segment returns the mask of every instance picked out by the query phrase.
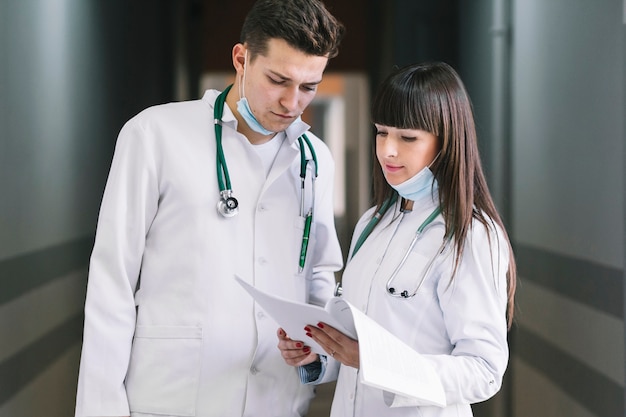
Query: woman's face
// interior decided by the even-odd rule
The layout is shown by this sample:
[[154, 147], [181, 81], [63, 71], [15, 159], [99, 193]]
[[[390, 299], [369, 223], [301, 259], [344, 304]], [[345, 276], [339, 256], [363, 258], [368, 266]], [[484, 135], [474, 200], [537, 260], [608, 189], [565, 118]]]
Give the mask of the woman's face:
[[400, 129], [393, 127], [376, 124], [376, 154], [386, 180], [391, 185], [398, 185], [414, 176], [425, 167], [431, 164], [439, 151], [438, 138], [430, 132], [417, 129]]

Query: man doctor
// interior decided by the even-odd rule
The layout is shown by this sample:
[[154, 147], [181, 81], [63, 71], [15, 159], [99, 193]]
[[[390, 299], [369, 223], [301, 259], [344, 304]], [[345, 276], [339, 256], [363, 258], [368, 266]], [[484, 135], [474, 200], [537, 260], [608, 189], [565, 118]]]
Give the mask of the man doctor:
[[[297, 370], [285, 364], [276, 345], [277, 324], [259, 308], [234, 279], [236, 275], [265, 291], [294, 300], [322, 305], [333, 293], [334, 273], [343, 266], [333, 218], [333, 162], [328, 149], [299, 117], [313, 99], [329, 59], [335, 56], [345, 28], [316, 0], [258, 0], [245, 19], [240, 39], [231, 52], [237, 79], [226, 94], [211, 89], [199, 100], [150, 107], [128, 121], [120, 132], [99, 215], [96, 238], [91, 259], [85, 308], [85, 322], [75, 416], [108, 416], [304, 416], [314, 394], [313, 387], [300, 384]], [[309, 236], [304, 233], [307, 214], [313, 213]], [[300, 144], [304, 133], [314, 149]], [[222, 157], [222, 170], [215, 169], [218, 155]], [[301, 258], [302, 242], [308, 239], [308, 247]], [[300, 174], [302, 166], [306, 172], [303, 190]]]

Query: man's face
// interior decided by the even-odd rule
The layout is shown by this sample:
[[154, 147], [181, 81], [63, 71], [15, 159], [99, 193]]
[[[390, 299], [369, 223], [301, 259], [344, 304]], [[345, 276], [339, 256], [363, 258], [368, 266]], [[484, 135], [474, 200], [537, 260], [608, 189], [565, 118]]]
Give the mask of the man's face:
[[[250, 60], [250, 53], [247, 54], [247, 60], [244, 64], [245, 68], [245, 83], [240, 94], [245, 94], [251, 109], [256, 118], [266, 129], [276, 132], [285, 130], [292, 122], [298, 118], [313, 99], [328, 61], [327, 57], [322, 56], [308, 55], [291, 47], [283, 39], [269, 39], [266, 56], [257, 55], [254, 60]], [[243, 70], [237, 76], [243, 77]]]

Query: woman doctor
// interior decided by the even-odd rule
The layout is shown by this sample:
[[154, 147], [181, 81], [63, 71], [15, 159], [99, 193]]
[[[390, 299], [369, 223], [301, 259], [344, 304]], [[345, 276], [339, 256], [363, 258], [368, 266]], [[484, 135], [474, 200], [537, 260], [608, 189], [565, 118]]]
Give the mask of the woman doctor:
[[[343, 297], [405, 342], [431, 362], [440, 377], [446, 396], [446, 407], [431, 406], [359, 383], [359, 343], [324, 323], [307, 326], [308, 335], [323, 346], [328, 354], [341, 363], [331, 416], [472, 416], [470, 404], [486, 400], [499, 391], [508, 360], [507, 332], [513, 318], [516, 271], [510, 241], [489, 192], [480, 163], [470, 99], [457, 73], [446, 63], [428, 63], [399, 69], [384, 81], [373, 103], [372, 116], [376, 128], [375, 151], [378, 163], [373, 173], [375, 206], [365, 213], [356, 226], [348, 264], [343, 275]], [[304, 341], [293, 341], [284, 336], [278, 345], [287, 364], [302, 366], [314, 360]], [[332, 372], [332, 360], [324, 372]]]

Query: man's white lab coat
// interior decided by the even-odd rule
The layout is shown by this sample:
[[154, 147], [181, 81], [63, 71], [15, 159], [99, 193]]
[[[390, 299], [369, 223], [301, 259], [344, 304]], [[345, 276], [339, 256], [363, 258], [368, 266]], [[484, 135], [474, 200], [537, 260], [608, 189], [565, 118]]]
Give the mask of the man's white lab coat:
[[[96, 239], [91, 261], [85, 310], [85, 328], [77, 399], [76, 416], [270, 416], [303, 416], [313, 395], [313, 387], [300, 384], [296, 369], [285, 364], [277, 348], [276, 324], [234, 280], [235, 274], [263, 290], [287, 298], [321, 304], [333, 294], [334, 272], [341, 267], [342, 259], [335, 231], [332, 205], [334, 165], [327, 147], [309, 131], [319, 161], [319, 176], [316, 182], [314, 216], [306, 268], [299, 274], [298, 263], [304, 221], [300, 214], [300, 156], [297, 138], [309, 127], [301, 121], [291, 124], [267, 179], [257, 153], [247, 139], [236, 131], [236, 120], [227, 105], [223, 117], [223, 146], [235, 198], [239, 200], [239, 214], [229, 219], [217, 214], [218, 190], [213, 105], [218, 92], [210, 89], [201, 100], [155, 106], [130, 119], [120, 133], [101, 208]], [[305, 208], [311, 207], [311, 175], [313, 164], [309, 164]], [[285, 134], [280, 132], [274, 140], [280, 140]]]

